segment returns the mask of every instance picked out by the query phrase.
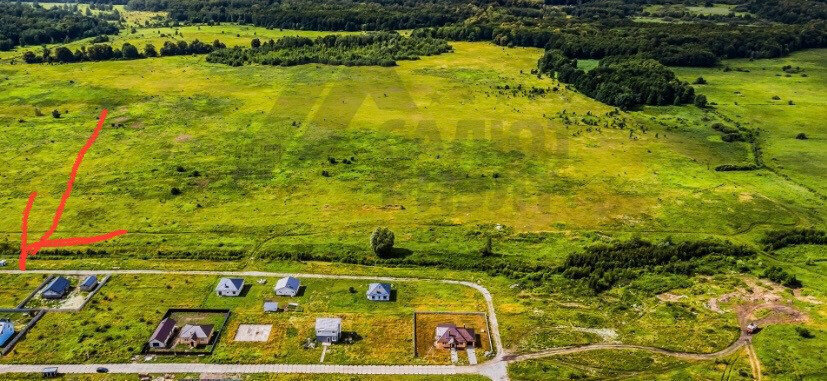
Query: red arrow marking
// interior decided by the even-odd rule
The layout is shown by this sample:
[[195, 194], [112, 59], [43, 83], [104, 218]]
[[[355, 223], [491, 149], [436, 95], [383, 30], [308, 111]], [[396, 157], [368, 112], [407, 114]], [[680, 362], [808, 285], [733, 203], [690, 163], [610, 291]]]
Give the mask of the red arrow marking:
[[106, 240], [120, 235], [127, 234], [127, 230], [118, 230], [105, 234], [96, 236], [55, 239], [51, 239], [52, 234], [55, 232], [61, 219], [67, 201], [70, 196], [78, 170], [86, 153], [94, 143], [101, 131], [108, 112], [105, 108], [101, 113], [97, 126], [83, 147], [79, 152], [72, 167], [66, 187], [54, 216], [52, 223], [50, 227], [36, 243], [28, 244], [28, 224], [29, 216], [38, 192], [32, 192], [24, 209], [23, 213], [21, 243], [21, 252], [19, 262], [19, 267], [21, 271], [25, 271], [26, 264], [26, 260], [28, 256], [37, 254], [41, 248], [48, 247], [62, 247], [80, 245], [86, 245]]

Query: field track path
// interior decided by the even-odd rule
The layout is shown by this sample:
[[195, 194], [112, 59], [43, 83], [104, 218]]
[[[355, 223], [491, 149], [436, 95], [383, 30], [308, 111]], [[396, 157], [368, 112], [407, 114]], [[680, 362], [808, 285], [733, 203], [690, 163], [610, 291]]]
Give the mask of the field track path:
[[[691, 360], [708, 360], [726, 356], [749, 344], [750, 336], [744, 333], [734, 342], [722, 350], [709, 354], [680, 352], [654, 347], [620, 344], [594, 344], [556, 348], [530, 353], [515, 355], [507, 354], [503, 347], [492, 295], [484, 286], [472, 282], [446, 279], [370, 276], [267, 272], [261, 271], [201, 271], [135, 270], [27, 270], [26, 273], [34, 273], [68, 275], [131, 274], [212, 275], [220, 276], [279, 277], [291, 275], [296, 277], [359, 280], [399, 281], [403, 282], [430, 281], [462, 285], [473, 288], [482, 294], [486, 302], [492, 339], [497, 353], [495, 357], [478, 365], [459, 366], [455, 365], [336, 365], [314, 364], [216, 364], [194, 363], [135, 363], [99, 364], [0, 364], [0, 373], [38, 373], [45, 367], [58, 365], [60, 373], [94, 373], [98, 367], [106, 367], [110, 372], [131, 374], [146, 373], [271, 373], [401, 375], [447, 375], [478, 374], [497, 381], [508, 380], [507, 367], [508, 363], [597, 350], [641, 350]], [[18, 270], [0, 270], [0, 274], [23, 274]], [[750, 358], [754, 372], [756, 364], [760, 376], [760, 366], [753, 362], [754, 353]]]

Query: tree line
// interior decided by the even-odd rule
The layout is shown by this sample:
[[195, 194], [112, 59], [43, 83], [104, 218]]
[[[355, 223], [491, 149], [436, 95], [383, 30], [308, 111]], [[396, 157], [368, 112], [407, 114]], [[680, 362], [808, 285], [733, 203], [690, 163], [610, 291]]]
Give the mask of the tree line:
[[152, 44], [146, 44], [141, 51], [131, 43], [124, 43], [120, 49], [108, 44], [93, 44], [89, 46], [82, 46], [74, 51], [62, 45], [53, 49], [43, 47], [40, 56], [31, 51], [24, 52], [23, 61], [30, 64], [39, 63], [68, 63], [88, 61], [128, 60], [152, 57], [199, 54], [206, 54], [219, 49], [225, 49], [226, 45], [217, 39], [211, 44], [205, 43], [196, 39], [190, 42], [183, 41], [165, 41], [159, 50]]
[[216, 50], [207, 56], [207, 62], [221, 63], [233, 66], [252, 64], [289, 66], [313, 63], [336, 65], [363, 66], [369, 65], [394, 66], [397, 60], [414, 60], [420, 57], [439, 54], [452, 51], [451, 46], [444, 40], [428, 38], [414, 38], [404, 37], [395, 32], [377, 32], [358, 35], [329, 35], [313, 39], [305, 37], [283, 37], [276, 41], [272, 40], [263, 43], [257, 39], [252, 40], [250, 48], [235, 47], [230, 49]]
[[567, 57], [562, 51], [552, 49], [545, 52], [538, 62], [538, 72], [557, 77], [560, 82], [574, 85], [577, 90], [599, 101], [625, 109], [631, 109], [644, 105], [678, 105], [695, 102], [696, 96], [692, 87], [687, 83], [679, 80], [673, 72], [655, 60], [617, 57], [607, 58], [600, 61], [597, 67], [587, 72], [577, 68], [577, 60]]
[[[471, 16], [477, 8], [476, 1], [460, 0], [321, 0], [298, 0], [282, 1], [260, 0], [129, 0], [128, 9], [152, 11], [168, 11], [171, 19], [181, 22], [205, 23], [226, 22], [233, 22], [271, 28], [286, 28], [291, 29], [344, 31], [409, 29], [426, 26], [442, 25], [463, 20]], [[487, 3], [491, 1], [479, 1], [479, 3]]]
[[55, 7], [46, 9], [38, 5], [6, 2], [0, 2], [0, 51], [10, 50], [17, 46], [33, 45], [65, 42], [100, 35], [118, 33], [118, 28], [98, 18], [83, 15], [78, 12], [76, 7]]
[[657, 272], [686, 275], [703, 274], [714, 274], [733, 267], [737, 259], [754, 257], [757, 252], [745, 246], [735, 245], [728, 242], [711, 240], [675, 243], [669, 240], [656, 244], [638, 238], [626, 242], [610, 245], [601, 245], [587, 248], [583, 251], [568, 255], [562, 267], [563, 276], [569, 279], [585, 281], [593, 291], [600, 292], [611, 288], [619, 282], [632, 280], [645, 272]]
[[780, 230], [767, 232], [765, 236], [761, 239], [761, 243], [766, 245], [767, 250], [777, 250], [785, 247], [804, 244], [824, 245], [827, 244], [827, 234], [825, 231], [811, 228], [795, 228], [797, 229]]
[[655, 59], [665, 65], [710, 67], [718, 64], [721, 58], [772, 58], [784, 56], [794, 51], [827, 46], [827, 23], [822, 20], [800, 25], [739, 26], [711, 24], [628, 23], [617, 26], [608, 26], [600, 24], [534, 25], [506, 24], [491, 25], [483, 21], [467, 24], [417, 29], [411, 35], [467, 41], [490, 40], [499, 45], [537, 47], [562, 50], [568, 57], [586, 59], [599, 59], [611, 56], [632, 56]]

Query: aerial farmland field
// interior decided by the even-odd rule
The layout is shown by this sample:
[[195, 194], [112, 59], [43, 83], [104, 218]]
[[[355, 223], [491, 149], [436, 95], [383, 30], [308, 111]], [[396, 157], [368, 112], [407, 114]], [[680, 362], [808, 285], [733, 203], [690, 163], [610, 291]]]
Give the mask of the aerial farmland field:
[[[92, 3], [23, 3], [0, 0], [0, 371], [12, 379], [39, 378], [51, 366], [66, 380], [151, 375], [245, 379], [486, 379], [501, 380], [612, 379], [817, 379], [825, 374], [825, 229], [827, 82], [827, 10], [821, 0], [726, 1], [553, 1], [239, 0], [105, 0]], [[294, 297], [276, 293], [292, 289], [288, 274], [302, 281]], [[93, 274], [97, 283], [80, 287]]]

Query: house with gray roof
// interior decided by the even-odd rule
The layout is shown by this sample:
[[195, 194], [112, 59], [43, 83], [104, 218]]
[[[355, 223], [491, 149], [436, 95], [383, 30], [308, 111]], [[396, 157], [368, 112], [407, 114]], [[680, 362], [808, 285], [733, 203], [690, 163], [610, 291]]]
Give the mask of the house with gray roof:
[[213, 331], [213, 325], [194, 325], [188, 324], [182, 327], [178, 338], [178, 343], [186, 344], [193, 348], [202, 345], [208, 345], [210, 341]]
[[221, 278], [218, 284], [215, 289], [217, 295], [222, 296], [239, 296], [241, 293], [244, 286], [244, 280], [241, 278]]
[[278, 308], [279, 306], [277, 302], [270, 301], [266, 301], [263, 305], [264, 312], [278, 312]]
[[391, 297], [391, 288], [390, 284], [384, 283], [371, 283], [368, 287], [366, 294], [368, 300], [375, 301], [390, 301]]
[[59, 299], [64, 297], [68, 293], [70, 286], [69, 280], [64, 277], [60, 276], [50, 282], [41, 294], [45, 299]]
[[285, 296], [289, 296], [294, 297], [299, 292], [300, 286], [300, 282], [297, 278], [290, 276], [279, 279], [277, 283], [274, 288], [276, 295]]
[[342, 318], [317, 318], [315, 325], [316, 340], [323, 343], [337, 343], [341, 337]]

